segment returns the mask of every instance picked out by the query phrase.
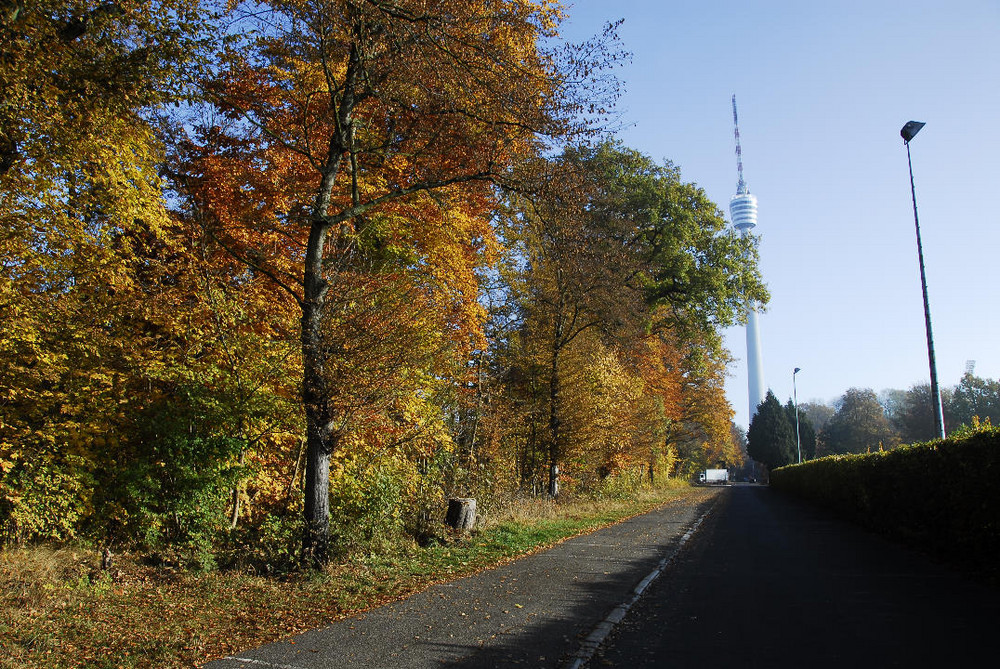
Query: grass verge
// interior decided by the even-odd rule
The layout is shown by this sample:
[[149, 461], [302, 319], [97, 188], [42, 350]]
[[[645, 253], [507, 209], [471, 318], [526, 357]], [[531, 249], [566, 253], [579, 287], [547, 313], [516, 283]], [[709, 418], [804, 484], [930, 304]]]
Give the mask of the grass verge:
[[656, 508], [670, 501], [698, 493], [697, 489], [678, 486], [641, 492], [635, 499], [558, 503], [539, 500], [523, 503], [469, 536], [429, 547], [406, 545], [387, 553], [353, 557], [351, 562], [332, 565], [324, 573], [274, 578], [231, 572], [192, 573], [149, 567], [123, 557], [108, 573], [96, 570], [100, 557], [93, 551], [73, 548], [53, 549], [42, 547], [8, 550], [0, 554], [0, 668], [18, 667], [191, 667], [301, 632], [422, 590], [430, 585], [478, 572], [551, 546], [563, 540]]

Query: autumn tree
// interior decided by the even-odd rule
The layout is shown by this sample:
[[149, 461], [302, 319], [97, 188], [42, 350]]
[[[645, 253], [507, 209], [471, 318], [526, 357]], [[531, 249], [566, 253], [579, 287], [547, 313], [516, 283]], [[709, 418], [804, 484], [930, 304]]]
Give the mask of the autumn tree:
[[735, 413], [725, 395], [726, 368], [730, 358], [722, 352], [713, 350], [713, 345], [694, 337], [683, 344], [679, 369], [682, 379], [680, 417], [670, 423], [667, 438], [668, 444], [677, 450], [686, 467], [688, 473], [708, 467], [724, 465], [734, 465], [742, 460], [742, 455], [732, 439], [731, 423]]
[[44, 206], [58, 195], [72, 189], [83, 192], [86, 184], [94, 184], [107, 204], [133, 190], [135, 203], [144, 199], [147, 207], [160, 205], [154, 169], [160, 149], [148, 122], [150, 110], [191, 93], [181, 72], [204, 56], [204, 8], [195, 0], [147, 0], [98, 3], [81, 0], [45, 0], [29, 3], [5, 0], [0, 11], [0, 42], [4, 61], [0, 73], [0, 175], [5, 176], [4, 193], [26, 204], [30, 202], [47, 217], [55, 213]]
[[856, 453], [894, 447], [899, 443], [899, 438], [886, 416], [884, 410], [872, 390], [852, 388], [847, 391], [838, 402], [836, 412], [823, 429], [820, 438], [826, 454]]
[[[246, 29], [232, 40], [206, 90], [213, 102], [183, 152], [190, 212], [235, 257], [285, 290], [301, 311], [300, 330], [307, 451], [304, 550], [317, 565], [329, 559], [329, 483], [331, 458], [345, 447], [361, 417], [384, 410], [399, 397], [391, 382], [412, 373], [396, 362], [379, 361], [377, 329], [354, 309], [376, 306], [395, 343], [381, 353], [392, 355], [417, 331], [430, 351], [446, 340], [457, 346], [480, 337], [482, 313], [476, 299], [475, 268], [493, 239], [488, 224], [494, 183], [510, 177], [521, 161], [537, 152], [545, 139], [581, 134], [617, 93], [600, 69], [615, 58], [600, 39], [577, 51], [544, 52], [540, 43], [555, 38], [562, 11], [551, 2], [307, 0], [257, 3], [236, 8], [234, 16]], [[357, 365], [359, 350], [346, 333], [367, 334], [361, 355], [376, 366]], [[392, 372], [374, 389], [365, 386], [379, 369]]]
[[621, 274], [625, 286], [641, 295], [644, 306], [639, 323], [677, 352], [673, 367], [680, 380], [679, 412], [667, 412], [672, 439], [686, 439], [711, 462], [737, 462], [741, 457], [733, 450], [730, 435], [731, 408], [723, 393], [725, 368], [730, 360], [720, 341], [719, 330], [741, 319], [747, 299], [765, 304], [769, 298], [757, 269], [755, 241], [736, 234], [726, 223], [720, 211], [695, 184], [682, 182], [680, 169], [667, 161], [661, 164], [636, 151], [611, 142], [589, 149], [581, 149], [576, 160], [596, 176], [597, 187], [587, 210], [622, 249]]
[[[562, 404], [561, 389], [570, 372], [561, 366], [565, 353], [580, 336], [596, 334], [628, 351], [629, 341], [661, 337], [660, 344], [680, 353], [670, 366], [674, 389], [659, 420], [675, 439], [686, 432], [693, 449], [717, 446], [719, 455], [729, 450], [729, 421], [732, 413], [714, 373], [725, 365], [717, 328], [734, 321], [746, 298], [767, 299], [757, 274], [753, 244], [730, 231], [718, 210], [696, 186], [681, 183], [676, 167], [657, 164], [641, 154], [610, 141], [593, 146], [572, 147], [551, 162], [550, 179], [536, 196], [516, 202], [507, 239], [519, 240], [524, 265], [522, 284], [514, 284], [523, 296], [522, 305], [528, 337], [543, 348], [547, 390], [549, 491], [554, 494], [558, 463], [566, 451], [568, 407]], [[684, 430], [668, 429], [670, 420], [680, 424], [683, 386], [688, 386], [688, 419]], [[687, 378], [681, 359], [691, 364]], [[696, 345], [706, 352], [700, 357], [694, 351]]]
[[546, 443], [549, 495], [558, 495], [558, 467], [567, 447], [568, 435], [563, 393], [567, 381], [566, 354], [582, 334], [601, 328], [610, 335], [615, 320], [628, 320], [641, 306], [638, 293], [627, 286], [629, 267], [624, 266], [625, 249], [598, 217], [586, 214], [595, 183], [576, 160], [578, 154], [569, 152], [551, 163], [542, 188], [535, 194], [518, 202], [519, 210], [512, 219], [510, 238], [519, 240], [519, 249], [526, 261], [522, 305], [525, 325], [522, 336], [531, 338], [531, 346], [537, 350], [547, 389], [547, 409]]
[[134, 428], [143, 382], [174, 363], [164, 343], [171, 339], [178, 310], [165, 296], [180, 270], [169, 266], [177, 260], [178, 231], [172, 226], [163, 203], [160, 169], [164, 150], [156, 135], [154, 115], [168, 103], [184, 100], [192, 91], [183, 73], [203, 56], [204, 28], [197, 3], [180, 0], [154, 0], [147, 2], [6, 2], [0, 16], [0, 301], [4, 316], [0, 325], [0, 393], [5, 399], [0, 435], [0, 520], [9, 539], [71, 537], [89, 520], [115, 512], [93, 494], [104, 487]]
[[678, 463], [677, 436], [675, 429], [685, 417], [693, 417], [684, 410], [689, 406], [690, 394], [685, 392], [690, 387], [686, 384], [695, 377], [685, 365], [686, 359], [683, 351], [676, 341], [671, 339], [668, 332], [661, 330], [640, 340], [638, 355], [638, 369], [643, 381], [645, 407], [644, 420], [638, 423], [643, 435], [641, 456], [648, 464], [648, 478], [654, 483], [658, 478], [669, 477], [674, 473]]

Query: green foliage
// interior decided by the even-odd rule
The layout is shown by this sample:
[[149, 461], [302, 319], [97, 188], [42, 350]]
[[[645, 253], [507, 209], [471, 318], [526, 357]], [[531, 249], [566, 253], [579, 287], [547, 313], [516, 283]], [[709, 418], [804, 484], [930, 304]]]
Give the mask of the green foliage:
[[[913, 443], [930, 440], [939, 437], [936, 431], [931, 393], [929, 384], [916, 384], [899, 396], [896, 392], [887, 391], [886, 414], [898, 432], [903, 443]], [[942, 389], [942, 399], [946, 407], [950, 393], [947, 389]]]
[[240, 452], [247, 447], [247, 442], [220, 429], [225, 424], [217, 412], [219, 407], [203, 388], [179, 387], [172, 396], [155, 404], [142, 416], [135, 440], [127, 446], [121, 468], [99, 503], [108, 510], [101, 518], [110, 537], [121, 540], [128, 536], [138, 536], [146, 547], [153, 550], [178, 549], [189, 560], [202, 567], [213, 567], [213, 547], [227, 530], [232, 491], [243, 472], [238, 463]]
[[776, 470], [771, 474], [771, 485], [832, 509], [856, 522], [939, 554], [964, 561], [974, 567], [996, 569], [996, 556], [1000, 546], [1000, 488], [996, 485], [1000, 474], [1000, 430], [986, 424], [971, 428], [959, 437], [864, 454], [836, 455]]
[[944, 398], [945, 420], [946, 427], [949, 431], [964, 425], [971, 426], [976, 418], [990, 421], [995, 425], [1000, 425], [1000, 381], [977, 377], [970, 373], [966, 373], [950, 394]]
[[577, 147], [566, 153], [568, 163], [584, 166], [597, 177], [601, 189], [593, 196], [592, 209], [613, 238], [623, 239], [642, 266], [637, 280], [649, 305], [664, 307], [673, 328], [713, 340], [718, 328], [733, 324], [744, 314], [746, 302], [767, 304], [769, 297], [758, 270], [756, 241], [740, 234], [728, 226], [720, 210], [696, 184], [682, 182], [680, 169], [668, 161], [658, 165], [651, 157], [610, 140], [594, 147]]
[[[940, 388], [946, 433], [951, 436], [964, 427], [971, 427], [977, 419], [981, 421], [989, 420], [994, 424], [1000, 423], [1000, 381], [978, 377], [966, 372], [956, 386]], [[913, 443], [937, 438], [929, 383], [914, 384], [909, 390], [888, 389], [881, 392], [879, 398], [892, 425], [898, 432], [902, 443]]]

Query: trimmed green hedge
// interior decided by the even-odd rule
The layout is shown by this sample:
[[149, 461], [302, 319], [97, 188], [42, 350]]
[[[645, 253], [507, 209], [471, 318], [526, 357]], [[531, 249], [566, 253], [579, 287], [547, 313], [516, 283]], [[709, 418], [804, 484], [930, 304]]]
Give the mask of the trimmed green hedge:
[[997, 573], [1000, 559], [1000, 428], [985, 427], [965, 436], [866, 454], [832, 456], [777, 469], [771, 473], [770, 485], [832, 510], [858, 523], [944, 557], [962, 562], [974, 568]]

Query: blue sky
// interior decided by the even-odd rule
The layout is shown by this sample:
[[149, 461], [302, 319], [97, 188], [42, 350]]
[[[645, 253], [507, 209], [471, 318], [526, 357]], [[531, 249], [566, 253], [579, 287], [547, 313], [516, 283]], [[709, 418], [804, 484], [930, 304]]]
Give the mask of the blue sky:
[[[783, 402], [792, 396], [792, 368], [802, 367], [797, 379], [799, 401], [833, 401], [850, 387], [905, 388], [930, 379], [906, 156], [899, 130], [910, 119], [928, 123], [911, 144], [940, 382], [943, 387], [957, 384], [968, 360], [976, 360], [976, 375], [1000, 379], [1000, 8], [998, 0], [892, 1], [618, 0], [580, 0], [570, 7], [563, 34], [574, 41], [599, 32], [605, 22], [625, 18], [619, 34], [633, 58], [619, 73], [627, 89], [620, 105], [626, 127], [617, 134], [628, 146], [680, 166], [683, 180], [699, 184], [726, 212], [737, 183], [730, 97], [737, 95], [746, 179], [759, 204], [762, 268], [773, 298], [761, 321], [765, 382]], [[748, 423], [744, 332], [727, 331], [727, 345], [737, 358], [726, 390], [740, 426]]]

